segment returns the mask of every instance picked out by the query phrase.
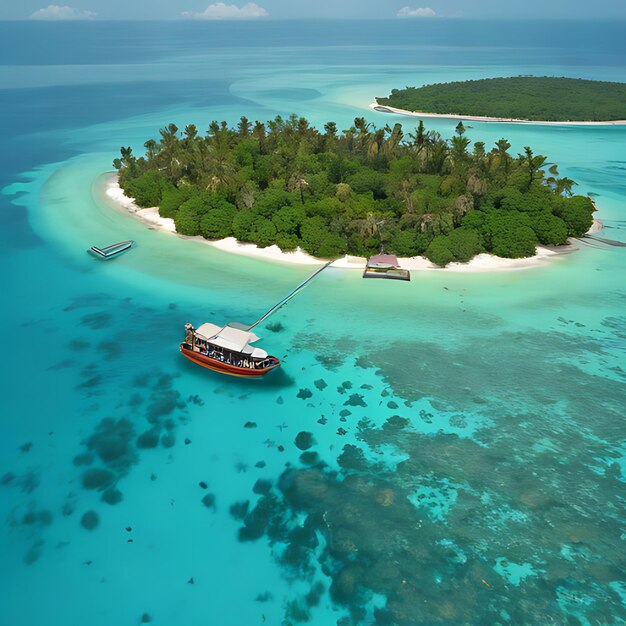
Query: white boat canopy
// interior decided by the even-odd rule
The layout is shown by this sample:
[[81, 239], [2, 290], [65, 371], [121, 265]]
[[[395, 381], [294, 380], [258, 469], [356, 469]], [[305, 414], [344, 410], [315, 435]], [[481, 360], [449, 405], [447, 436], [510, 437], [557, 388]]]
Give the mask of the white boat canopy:
[[194, 331], [197, 336], [204, 340], [206, 340], [216, 335], [222, 328], [222, 327], [209, 323], [205, 323], [200, 326]]
[[267, 358], [268, 354], [265, 350], [247, 345], [241, 353], [251, 356], [253, 358], [257, 358], [262, 359]]
[[209, 323], [204, 323], [195, 330], [195, 335], [211, 344], [236, 352], [249, 354], [256, 358], [264, 358], [268, 355], [264, 351], [257, 348], [253, 348], [247, 345], [256, 341], [260, 338], [254, 333], [229, 326], [222, 327]]

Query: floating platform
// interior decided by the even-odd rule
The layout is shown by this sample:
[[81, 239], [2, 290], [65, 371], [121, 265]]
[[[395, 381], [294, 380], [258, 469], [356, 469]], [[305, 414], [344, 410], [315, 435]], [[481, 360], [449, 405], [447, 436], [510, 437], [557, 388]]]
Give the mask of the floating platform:
[[380, 254], [369, 258], [363, 274], [363, 278], [376, 278], [396, 280], [410, 281], [410, 271], [400, 267], [396, 256], [384, 254]]
[[410, 271], [405, 269], [399, 268], [382, 269], [366, 268], [363, 274], [363, 278], [377, 278], [410, 281]]
[[104, 259], [110, 259], [130, 249], [135, 242], [132, 240], [128, 240], [101, 248], [94, 246], [90, 246], [89, 252], [98, 257]]

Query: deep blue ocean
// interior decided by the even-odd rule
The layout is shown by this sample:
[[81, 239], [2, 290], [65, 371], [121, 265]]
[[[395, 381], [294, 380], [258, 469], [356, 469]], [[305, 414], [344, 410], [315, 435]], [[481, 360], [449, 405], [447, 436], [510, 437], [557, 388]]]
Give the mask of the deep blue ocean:
[[[371, 112], [367, 105], [395, 87], [470, 78], [534, 74], [626, 81], [626, 22], [400, 20], [213, 23], [162, 22], [0, 23], [0, 265], [2, 269], [0, 417], [0, 626], [118, 626], [145, 623], [172, 626], [326, 625], [622, 624], [626, 621], [624, 559], [626, 260], [625, 248], [584, 248], [548, 266], [522, 271], [487, 273], [414, 272], [412, 283], [362, 280], [351, 271], [328, 270], [271, 320], [277, 325], [259, 328], [260, 345], [283, 359], [281, 371], [262, 381], [237, 381], [196, 368], [177, 353], [185, 322], [252, 322], [312, 270], [238, 256], [148, 228], [107, 203], [103, 190], [121, 145], [141, 146], [169, 122], [206, 129], [213, 118], [235, 123], [242, 114], [259, 121], [296, 112], [319, 126], [332, 119], [345, 128], [363, 115], [378, 125], [400, 120], [409, 131], [416, 120]], [[529, 144], [577, 182], [576, 192], [594, 195], [607, 238], [626, 241], [626, 127], [521, 126], [472, 123], [467, 136], [488, 144], [507, 136], [515, 153]], [[84, 252], [90, 245], [135, 239], [135, 249], [111, 263], [99, 263]], [[436, 119], [426, 125], [450, 137], [456, 122]]]

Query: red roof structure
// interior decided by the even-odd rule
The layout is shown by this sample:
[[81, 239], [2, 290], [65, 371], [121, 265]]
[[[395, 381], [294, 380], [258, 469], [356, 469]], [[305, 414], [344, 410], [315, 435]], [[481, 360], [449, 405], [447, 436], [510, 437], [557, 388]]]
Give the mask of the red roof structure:
[[397, 257], [394, 255], [384, 254], [381, 254], [370, 257], [368, 260], [367, 265], [368, 268], [394, 268], [399, 269], [400, 267]]

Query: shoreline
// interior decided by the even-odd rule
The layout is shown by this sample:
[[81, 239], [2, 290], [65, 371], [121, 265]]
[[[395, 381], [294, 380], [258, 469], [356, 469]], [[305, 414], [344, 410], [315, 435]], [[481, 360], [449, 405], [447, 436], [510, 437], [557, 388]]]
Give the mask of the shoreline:
[[370, 109], [375, 111], [423, 118], [448, 119], [465, 121], [484, 122], [493, 122], [519, 124], [554, 125], [559, 126], [619, 126], [626, 125], [626, 120], [604, 121], [553, 121], [531, 120], [512, 118], [502, 118], [486, 116], [478, 116], [451, 114], [428, 113], [411, 111], [397, 108], [386, 105], [382, 105], [375, 102], [369, 105]]
[[[225, 252], [281, 263], [304, 265], [320, 265], [326, 263], [328, 259], [320, 259], [310, 255], [299, 248], [293, 252], [284, 252], [275, 245], [260, 249], [256, 244], [240, 243], [233, 237], [212, 241], [200, 236], [188, 236], [177, 234], [173, 218], [162, 218], [158, 212], [158, 207], [142, 208], [136, 205], [133, 199], [126, 196], [118, 183], [118, 175], [114, 174], [106, 180], [104, 193], [107, 198], [131, 216], [152, 228], [185, 239], [190, 239], [209, 245]], [[517, 271], [540, 267], [562, 258], [579, 249], [575, 245], [571, 244], [555, 248], [537, 246], [537, 253], [532, 257], [516, 259], [501, 258], [485, 253], [477, 255], [467, 263], [451, 263], [444, 268], [435, 265], [424, 257], [398, 258], [401, 267], [413, 271], [472, 272]], [[365, 270], [366, 258], [346, 255], [334, 261], [330, 266], [338, 269]], [[594, 217], [594, 223], [589, 232], [597, 232], [602, 229], [602, 223]]]

